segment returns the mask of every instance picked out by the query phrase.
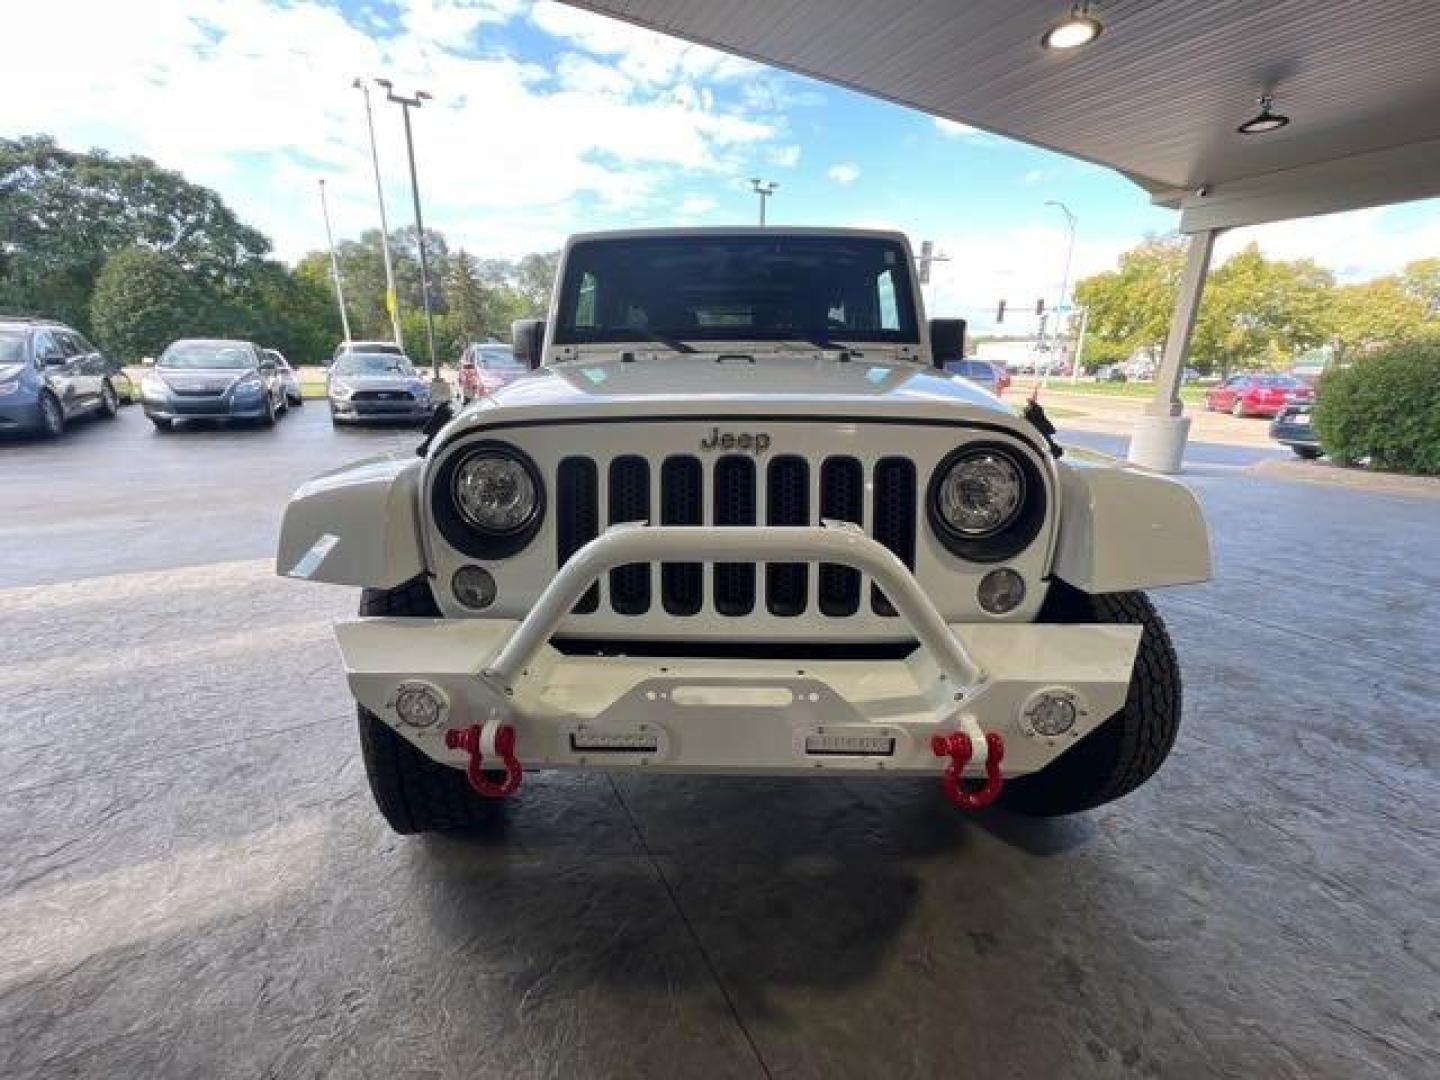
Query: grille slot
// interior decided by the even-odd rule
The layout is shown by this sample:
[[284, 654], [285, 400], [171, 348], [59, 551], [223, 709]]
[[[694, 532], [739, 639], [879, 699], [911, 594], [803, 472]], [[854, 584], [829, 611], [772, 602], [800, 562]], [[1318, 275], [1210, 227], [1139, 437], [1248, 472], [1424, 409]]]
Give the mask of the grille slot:
[[[887, 457], [877, 461], [874, 472], [874, 492], [873, 537], [890, 550], [910, 569], [914, 570], [916, 535], [916, 471], [913, 463], [907, 458]], [[872, 610], [878, 615], [892, 617], [898, 613], [877, 586], [872, 585], [871, 594]]]
[[[825, 460], [821, 467], [820, 518], [864, 525], [864, 474], [860, 460], [848, 457], [833, 457]], [[821, 564], [818, 576], [818, 604], [823, 615], [835, 617], [853, 616], [860, 608], [861, 576], [857, 570], [833, 564]]]
[[[766, 520], [769, 525], [807, 525], [810, 519], [809, 468], [805, 458], [788, 455], [772, 460], [768, 468], [766, 496]], [[767, 564], [766, 571], [766, 608], [772, 615], [792, 617], [802, 614], [806, 608], [808, 589], [808, 565], [803, 563]]]
[[[608, 518], [610, 524], [650, 520], [650, 470], [648, 460], [637, 455], [626, 455], [613, 459], [609, 471]], [[648, 611], [651, 602], [650, 569], [648, 564], [641, 563], [622, 566], [610, 571], [610, 599], [612, 610], [621, 615], [640, 615]]]
[[[556, 503], [564, 510], [557, 515], [557, 566], [563, 566], [576, 551], [599, 534], [598, 471], [593, 459], [569, 456], [559, 463], [556, 482]], [[592, 584], [572, 610], [577, 614], [585, 614], [598, 610], [599, 584]]]
[[[715, 525], [756, 525], [756, 470], [754, 461], [750, 458], [731, 455], [720, 458], [715, 465], [713, 482], [714, 490], [713, 521]], [[743, 616], [753, 612], [755, 599], [755, 565], [750, 563], [716, 563], [714, 567], [714, 604], [718, 613], [728, 616]]]
[[[664, 461], [661, 468], [661, 502], [660, 519], [662, 524], [697, 526], [703, 524], [704, 482], [702, 466], [698, 458], [687, 456], [671, 456]], [[661, 592], [663, 609], [670, 615], [685, 616], [696, 615], [703, 605], [703, 569], [701, 563], [663, 563], [661, 569]]]

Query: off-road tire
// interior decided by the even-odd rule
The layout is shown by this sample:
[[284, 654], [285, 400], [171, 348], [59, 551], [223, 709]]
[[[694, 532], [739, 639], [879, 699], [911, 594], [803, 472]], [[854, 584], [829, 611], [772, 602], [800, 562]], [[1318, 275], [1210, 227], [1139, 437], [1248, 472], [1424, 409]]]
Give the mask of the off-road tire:
[[[357, 707], [360, 742], [366, 774], [377, 807], [390, 826], [400, 835], [433, 831], [479, 829], [491, 824], [501, 812], [501, 803], [476, 795], [462, 771], [434, 762], [361, 705]], [[425, 577], [418, 577], [391, 590], [367, 589], [362, 592], [359, 613], [363, 616], [438, 617], [440, 613]]]
[[1143, 592], [1088, 595], [1058, 581], [1053, 584], [1039, 622], [1106, 624], [1139, 624], [1143, 630], [1124, 707], [1042, 771], [1006, 782], [1000, 801], [1007, 809], [1032, 816], [1058, 816], [1088, 810], [1127, 795], [1154, 775], [1171, 750], [1177, 734], [1182, 710], [1181, 678], [1177, 658], [1164, 622]]
[[1291, 448], [1295, 455], [1303, 460], [1316, 460], [1320, 458], [1323, 452], [1320, 447], [1300, 445], [1292, 445]]

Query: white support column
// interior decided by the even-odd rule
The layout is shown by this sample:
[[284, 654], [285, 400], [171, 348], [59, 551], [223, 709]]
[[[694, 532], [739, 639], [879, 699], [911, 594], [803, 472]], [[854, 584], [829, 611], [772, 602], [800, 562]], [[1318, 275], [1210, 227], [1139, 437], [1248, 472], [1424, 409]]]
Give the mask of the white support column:
[[1191, 420], [1183, 414], [1180, 388], [1189, 344], [1203, 293], [1215, 237], [1220, 229], [1195, 232], [1190, 239], [1175, 308], [1160, 367], [1156, 377], [1156, 394], [1138, 421], [1132, 434], [1128, 457], [1131, 462], [1157, 472], [1179, 473]]

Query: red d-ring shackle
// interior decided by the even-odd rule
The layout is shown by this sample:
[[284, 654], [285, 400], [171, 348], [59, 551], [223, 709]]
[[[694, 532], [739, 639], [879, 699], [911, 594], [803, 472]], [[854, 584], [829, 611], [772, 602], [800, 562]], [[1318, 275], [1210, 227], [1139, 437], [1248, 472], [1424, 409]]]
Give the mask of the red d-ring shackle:
[[963, 772], [973, 753], [972, 740], [964, 732], [954, 732], [947, 735], [937, 734], [932, 737], [932, 750], [937, 757], [948, 757], [952, 760], [945, 770], [942, 783], [947, 798], [963, 810], [978, 810], [991, 805], [998, 797], [1004, 784], [1000, 768], [1004, 753], [1004, 741], [1000, 734], [992, 732], [986, 734], [987, 757], [985, 767], [986, 777], [979, 789], [971, 790], [962, 787]]
[[503, 781], [497, 782], [486, 777], [483, 767], [484, 756], [482, 739], [483, 729], [479, 724], [465, 728], [450, 728], [444, 734], [446, 748], [463, 750], [468, 754], [467, 775], [470, 785], [479, 795], [490, 798], [502, 798], [513, 794], [520, 786], [523, 774], [522, 766], [514, 755], [516, 738], [515, 729], [509, 724], [496, 726], [494, 737], [494, 751], [499, 757], [504, 768], [505, 776]]

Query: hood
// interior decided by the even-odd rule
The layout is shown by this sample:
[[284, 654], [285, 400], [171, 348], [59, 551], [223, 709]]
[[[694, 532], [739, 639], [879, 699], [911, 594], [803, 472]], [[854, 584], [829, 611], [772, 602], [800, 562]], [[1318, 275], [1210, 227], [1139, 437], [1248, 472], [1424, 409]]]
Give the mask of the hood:
[[831, 354], [758, 355], [753, 358], [708, 353], [679, 356], [668, 355], [623, 361], [618, 358], [564, 363], [527, 374], [501, 387], [461, 414], [461, 422], [476, 426], [551, 413], [643, 416], [646, 411], [703, 416], [721, 414], [790, 414], [862, 419], [901, 416], [956, 418], [958, 412], [993, 423], [1018, 422], [1014, 412], [1000, 399], [970, 381], [903, 360], [839, 360]]
[[337, 374], [332, 377], [332, 382], [339, 382], [355, 390], [408, 390], [412, 391], [424, 388], [428, 385], [425, 379], [417, 375], [383, 374], [373, 374], [355, 375]]
[[236, 382], [257, 372], [254, 368], [241, 369], [229, 368], [206, 369], [192, 368], [168, 368], [157, 366], [151, 370], [173, 390], [182, 391], [220, 393], [229, 389]]

